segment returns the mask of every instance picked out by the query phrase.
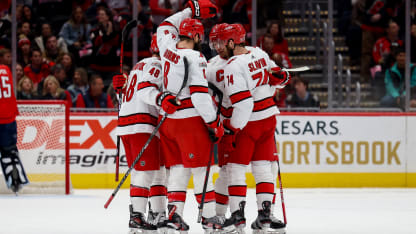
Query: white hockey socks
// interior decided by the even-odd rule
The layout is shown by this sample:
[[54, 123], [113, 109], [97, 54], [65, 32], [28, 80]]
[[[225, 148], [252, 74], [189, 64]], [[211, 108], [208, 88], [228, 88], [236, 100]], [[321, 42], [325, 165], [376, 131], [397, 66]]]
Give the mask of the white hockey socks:
[[262, 160], [264, 161], [252, 161], [251, 164], [252, 168], [252, 172], [256, 182], [256, 193], [258, 209], [259, 210], [263, 209], [262, 205], [263, 201], [268, 201], [272, 202], [274, 195], [274, 190], [275, 182], [272, 181], [274, 177], [272, 173], [271, 166], [272, 161], [268, 161]]
[[187, 187], [191, 173], [191, 168], [184, 168], [183, 165], [173, 165], [170, 169], [168, 180], [168, 204], [176, 206], [175, 211], [178, 214], [183, 217], [184, 204], [186, 199], [186, 195]]
[[[206, 218], [210, 218], [216, 215], [215, 210], [215, 193], [213, 187], [212, 174], [212, 170], [210, 170], [210, 173], [208, 177], [206, 193], [205, 192], [204, 205], [202, 215], [202, 217]], [[194, 183], [194, 191], [197, 202], [200, 204], [202, 196], [205, 179], [205, 178], [207, 167], [198, 167], [196, 168], [192, 168], [193, 177]]]
[[157, 172], [156, 170], [150, 190], [149, 198], [152, 211], [157, 213], [164, 212], [165, 212], [166, 208], [166, 202], [167, 190], [166, 185], [167, 181], [166, 174], [166, 170], [164, 166], [162, 166]]
[[247, 165], [237, 164], [233, 163], [229, 163], [227, 164], [228, 186], [229, 202], [230, 208], [230, 212], [232, 213], [240, 209], [239, 205], [241, 201], [245, 201], [246, 199], [247, 186], [246, 183], [246, 176], [245, 176]]
[[156, 171], [142, 171], [132, 170], [131, 175], [130, 195], [132, 207], [133, 207], [133, 211], [136, 212], [146, 213], [146, 209], [149, 193], [149, 188], [153, 178]]
[[215, 190], [216, 210], [216, 215], [221, 216], [225, 216], [228, 206], [229, 199], [228, 197], [228, 193], [227, 172], [227, 168], [226, 170], [227, 165], [225, 165], [220, 168], [219, 172], [219, 176], [215, 182]]

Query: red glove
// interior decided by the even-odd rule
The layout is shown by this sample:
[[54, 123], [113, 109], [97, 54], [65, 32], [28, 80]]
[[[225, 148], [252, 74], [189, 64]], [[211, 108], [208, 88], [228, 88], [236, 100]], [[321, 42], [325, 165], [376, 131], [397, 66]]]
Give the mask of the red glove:
[[172, 95], [168, 92], [161, 92], [156, 98], [156, 103], [159, 107], [160, 105], [164, 111], [169, 114], [173, 114], [179, 107], [179, 106], [176, 101], [176, 97]]
[[124, 74], [118, 74], [113, 76], [112, 80], [113, 84], [113, 88], [117, 91], [123, 88], [126, 83], [127, 79], [127, 74], [123, 73]]
[[208, 124], [208, 123], [206, 124], [208, 128], [209, 136], [212, 142], [215, 144], [219, 142], [221, 138], [224, 134], [224, 128], [220, 121], [220, 119], [218, 115], [216, 119], [216, 120]]
[[218, 11], [218, 10], [217, 6], [213, 4], [210, 0], [198, 0], [200, 1], [193, 0], [189, 0], [187, 4], [188, 4], [192, 11], [192, 18], [203, 19], [211, 18], [216, 16]]
[[272, 67], [271, 70], [269, 78], [269, 84], [274, 86], [275, 85], [285, 86], [290, 80], [291, 78], [289, 71], [283, 70], [279, 67]]
[[223, 148], [225, 153], [229, 153], [235, 150], [236, 146], [235, 142], [236, 140], [236, 136], [240, 129], [234, 128], [231, 124], [229, 119], [225, 119], [223, 122], [225, 134], [221, 142], [223, 144]]

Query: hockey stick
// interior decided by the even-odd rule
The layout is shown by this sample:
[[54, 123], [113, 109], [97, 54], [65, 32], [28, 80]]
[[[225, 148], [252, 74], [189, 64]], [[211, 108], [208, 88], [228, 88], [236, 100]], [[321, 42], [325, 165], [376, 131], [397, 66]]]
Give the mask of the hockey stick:
[[[277, 156], [278, 172], [278, 176], [280, 192], [282, 208], [282, 212], [284, 220], [284, 223], [287, 224], [286, 214], [285, 207], [284, 199], [283, 194], [283, 189], [281, 177], [280, 170], [280, 160], [278, 155], [275, 156]], [[278, 134], [277, 129], [275, 129], [276, 134]]]
[[[161, 119], [155, 128], [137, 156], [136, 157], [132, 164], [126, 172], [125, 174], [107, 201], [104, 206], [104, 208], [108, 208], [109, 205], [131, 172], [137, 163], [140, 159], [146, 148], [147, 148], [151, 141], [158, 131], [158, 130], [167, 117], [168, 114], [165, 112]], [[180, 103], [178, 98], [184, 87], [185, 87], [188, 80], [189, 69], [189, 65], [188, 61], [186, 57], [183, 58], [184, 62], [184, 69], [185, 67], [184, 79], [181, 87], [176, 96], [176, 101], [179, 105]]]
[[[208, 162], [205, 176], [203, 189], [200, 203], [198, 208], [199, 210], [197, 222], [200, 223], [201, 223], [205, 197], [206, 193], [207, 185], [210, 171], [213, 154], [214, 149], [216, 144], [213, 144], [210, 151], [209, 161]], [[223, 94], [214, 84], [210, 83], [208, 83], [209, 88], [213, 90], [214, 94], [216, 94], [217, 95], [219, 99], [217, 112], [217, 116], [219, 115], [223, 98]]]
[[[137, 22], [136, 20], [132, 20], [127, 23], [122, 31], [122, 38], [120, 54], [120, 73], [123, 74], [123, 67], [124, 47], [124, 43], [126, 40], [132, 29], [137, 26]], [[120, 141], [121, 137], [117, 135], [117, 143], [116, 160], [116, 164], [115, 181], [119, 181], [119, 175], [120, 147]], [[119, 102], [118, 109], [118, 120], [119, 118], [119, 113], [121, 109], [122, 101], [122, 89], [118, 89], [119, 94], [118, 95]]]
[[311, 67], [307, 66], [301, 66], [303, 67], [292, 68], [288, 68], [288, 69], [284, 68], [281, 70], [284, 70], [290, 72], [299, 72], [311, 70]]

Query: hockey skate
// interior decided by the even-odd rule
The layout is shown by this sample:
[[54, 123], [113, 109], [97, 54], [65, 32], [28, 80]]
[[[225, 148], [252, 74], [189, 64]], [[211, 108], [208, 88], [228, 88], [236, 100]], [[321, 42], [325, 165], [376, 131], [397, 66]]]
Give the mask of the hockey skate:
[[179, 233], [183, 234], [187, 234], [189, 230], [189, 225], [185, 223], [181, 216], [175, 212], [176, 210], [176, 206], [174, 205], [168, 205], [169, 216], [168, 218], [165, 222], [168, 229], [168, 233], [170, 234]]
[[207, 234], [220, 233], [222, 229], [223, 225], [226, 220], [225, 216], [213, 216], [215, 217], [207, 218], [202, 217], [202, 226], [204, 230], [204, 233]]
[[167, 234], [168, 232], [166, 221], [167, 220], [165, 212], [154, 212], [151, 210], [149, 210], [148, 214], [148, 218], [147, 222], [150, 224], [155, 225], [157, 228], [157, 233], [162, 234]]
[[253, 229], [253, 234], [285, 234], [286, 232], [286, 224], [285, 224], [271, 214], [271, 202], [269, 201], [264, 201], [262, 204], [263, 209], [258, 211], [258, 215], [255, 221], [251, 224], [251, 228]]
[[22, 188], [22, 186], [29, 183], [24, 169], [19, 157], [18, 153], [17, 148], [13, 147], [6, 148], [0, 149], [0, 165], [2, 169], [3, 174], [5, 178], [7, 187], [13, 191], [17, 196], [17, 192]]
[[130, 204], [130, 212], [129, 229], [130, 229], [128, 234], [140, 234], [144, 233], [148, 234], [153, 233], [157, 233], [157, 227], [154, 225], [148, 223], [145, 219], [145, 217], [143, 213], [138, 212], [134, 212], [132, 207]]
[[245, 233], [244, 229], [246, 224], [246, 220], [244, 214], [245, 201], [241, 201], [239, 205], [240, 209], [232, 213], [231, 217], [228, 219], [226, 219], [222, 226], [222, 229], [220, 233], [225, 234], [234, 233], [243, 234]]

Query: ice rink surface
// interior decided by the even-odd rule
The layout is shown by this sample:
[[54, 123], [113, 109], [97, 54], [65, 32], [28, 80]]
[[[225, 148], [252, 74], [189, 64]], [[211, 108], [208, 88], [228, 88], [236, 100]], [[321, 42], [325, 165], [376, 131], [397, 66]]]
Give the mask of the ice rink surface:
[[[416, 234], [416, 189], [284, 189], [288, 223], [288, 234], [312, 234], [349, 234], [353, 233], [372, 234]], [[128, 207], [129, 201], [128, 190], [120, 190], [108, 209], [102, 207], [113, 190], [74, 190], [73, 194], [68, 196], [62, 195], [0, 195], [0, 234], [126, 234], [128, 230]], [[197, 206], [192, 190], [188, 190], [187, 202], [184, 216], [186, 221], [191, 227], [190, 233], [203, 233], [201, 226], [196, 223], [197, 215]], [[257, 215], [254, 190], [249, 188], [246, 209], [247, 226], [246, 233], [251, 233], [249, 226]], [[281, 202], [277, 200], [275, 214], [281, 217]]]

